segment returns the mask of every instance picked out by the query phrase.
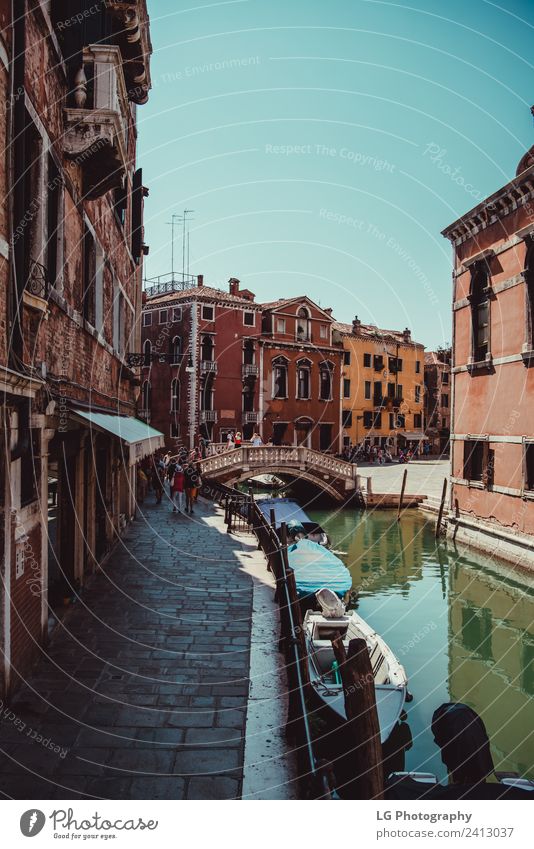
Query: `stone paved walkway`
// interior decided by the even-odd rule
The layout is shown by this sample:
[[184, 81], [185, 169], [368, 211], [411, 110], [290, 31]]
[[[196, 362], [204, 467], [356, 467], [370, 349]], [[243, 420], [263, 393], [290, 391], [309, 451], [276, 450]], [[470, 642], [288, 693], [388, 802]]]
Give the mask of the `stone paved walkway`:
[[156, 508], [149, 494], [142, 516], [130, 527], [102, 573], [93, 580], [62, 625], [57, 627], [47, 651], [12, 702], [0, 728], [0, 795], [10, 798], [34, 798], [215, 799], [240, 797], [242, 787], [252, 604], [252, 578], [242, 569], [243, 558], [256, 556], [234, 550], [242, 546], [224, 531], [211, 506], [199, 506], [193, 517], [174, 515], [165, 503]]

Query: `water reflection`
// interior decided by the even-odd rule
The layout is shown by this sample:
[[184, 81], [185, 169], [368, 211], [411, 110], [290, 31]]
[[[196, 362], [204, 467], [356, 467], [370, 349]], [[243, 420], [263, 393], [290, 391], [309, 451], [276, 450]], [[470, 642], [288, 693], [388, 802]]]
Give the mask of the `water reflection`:
[[359, 611], [385, 637], [406, 667], [415, 699], [406, 709], [414, 743], [406, 754], [406, 768], [435, 772], [444, 779], [444, 768], [429, 728], [434, 709], [446, 701], [464, 701], [481, 715], [487, 728], [497, 769], [514, 770], [534, 779], [534, 580], [514, 573], [510, 568], [454, 544], [434, 541], [434, 522], [428, 522], [416, 511], [407, 511], [399, 524], [393, 511], [359, 512], [344, 510], [329, 515], [323, 511], [314, 511], [312, 516], [326, 526], [333, 545], [352, 573]]

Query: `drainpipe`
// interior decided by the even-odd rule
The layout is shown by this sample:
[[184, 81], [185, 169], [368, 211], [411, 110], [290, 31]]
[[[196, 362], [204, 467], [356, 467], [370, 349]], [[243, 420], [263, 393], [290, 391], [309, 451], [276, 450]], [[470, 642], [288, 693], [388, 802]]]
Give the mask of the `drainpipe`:
[[9, 365], [14, 371], [19, 371], [22, 360], [23, 348], [22, 314], [21, 304], [24, 289], [25, 247], [25, 232], [15, 241], [14, 236], [15, 224], [19, 225], [23, 221], [25, 213], [24, 183], [25, 153], [25, 92], [26, 0], [12, 1], [11, 7], [12, 21], [12, 47], [10, 75], [11, 79], [11, 103], [10, 101], [8, 136], [10, 148], [8, 160], [9, 176], [9, 208], [11, 252], [10, 257], [11, 284], [8, 291], [9, 351]]
[[[453, 371], [455, 362], [455, 351], [456, 329], [454, 305], [456, 298], [456, 291], [457, 279], [453, 274], [452, 299], [451, 311], [452, 315], [452, 334], [451, 345], [450, 378], [451, 382], [450, 391], [450, 423], [449, 450], [450, 454], [449, 469], [449, 509], [451, 513], [454, 509], [453, 494], [453, 488], [450, 484], [452, 473], [454, 454], [456, 447], [456, 440], [453, 438], [455, 425], [455, 375]], [[451, 244], [453, 251], [453, 271], [456, 271], [456, 247]]]

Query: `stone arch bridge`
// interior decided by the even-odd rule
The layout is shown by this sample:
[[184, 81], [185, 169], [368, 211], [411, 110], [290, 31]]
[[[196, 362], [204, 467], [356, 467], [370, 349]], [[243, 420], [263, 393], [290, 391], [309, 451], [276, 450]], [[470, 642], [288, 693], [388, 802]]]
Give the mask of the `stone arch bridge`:
[[254, 446], [246, 445], [234, 449], [221, 451], [206, 458], [200, 462], [202, 476], [205, 481], [211, 480], [227, 484], [234, 484], [257, 475], [272, 474], [280, 477], [307, 481], [338, 502], [343, 502], [355, 495], [359, 490], [359, 481], [356, 465], [302, 446]]

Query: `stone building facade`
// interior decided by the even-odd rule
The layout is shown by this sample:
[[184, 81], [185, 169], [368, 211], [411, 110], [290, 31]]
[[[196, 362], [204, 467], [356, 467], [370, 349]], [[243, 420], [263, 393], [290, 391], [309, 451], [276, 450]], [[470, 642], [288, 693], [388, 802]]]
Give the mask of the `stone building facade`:
[[443, 234], [452, 243], [454, 251], [453, 290], [453, 391], [451, 447], [451, 527], [457, 539], [464, 539], [485, 549], [531, 567], [534, 563], [534, 147], [520, 161], [514, 178], [448, 227]]
[[425, 353], [424, 366], [425, 390], [425, 412], [426, 432], [432, 453], [441, 455], [449, 453], [450, 447], [451, 380], [451, 352], [450, 348]]
[[343, 442], [346, 447], [366, 444], [387, 447], [392, 451], [419, 446], [425, 441], [424, 424], [424, 346], [412, 340], [410, 330], [387, 330], [364, 324], [356, 317], [351, 325], [338, 322], [334, 323], [334, 338], [343, 345], [344, 352], [342, 382], [342, 430]]
[[126, 362], [126, 352], [140, 345], [141, 273], [144, 248], [142, 219], [144, 196], [141, 171], [136, 168], [136, 108], [146, 100], [150, 86], [149, 59], [151, 50], [146, 2], [23, 2], [16, 4], [16, 20], [11, 20], [11, 4], [1, 0], [0, 87], [6, 107], [0, 119], [1, 170], [0, 215], [0, 391], [3, 443], [0, 476], [0, 551], [3, 563], [1, 617], [2, 668], [0, 688], [5, 695], [14, 687], [44, 643], [52, 625], [81, 590], [87, 576], [101, 563], [135, 508], [135, 462], [162, 440], [134, 418], [139, 381]]
[[240, 431], [246, 441], [257, 431], [265, 442], [272, 440], [274, 444], [305, 445], [313, 449], [337, 453], [340, 449], [340, 382], [342, 349], [332, 342], [332, 315], [304, 296], [262, 304], [256, 303], [254, 293], [240, 287], [240, 281], [232, 277], [227, 292], [205, 285], [200, 275], [197, 281], [164, 281], [148, 288], [143, 310], [143, 348], [141, 414], [151, 425], [164, 433], [168, 447], [174, 450], [180, 445], [193, 446], [201, 436], [213, 443], [225, 443], [229, 431]]

